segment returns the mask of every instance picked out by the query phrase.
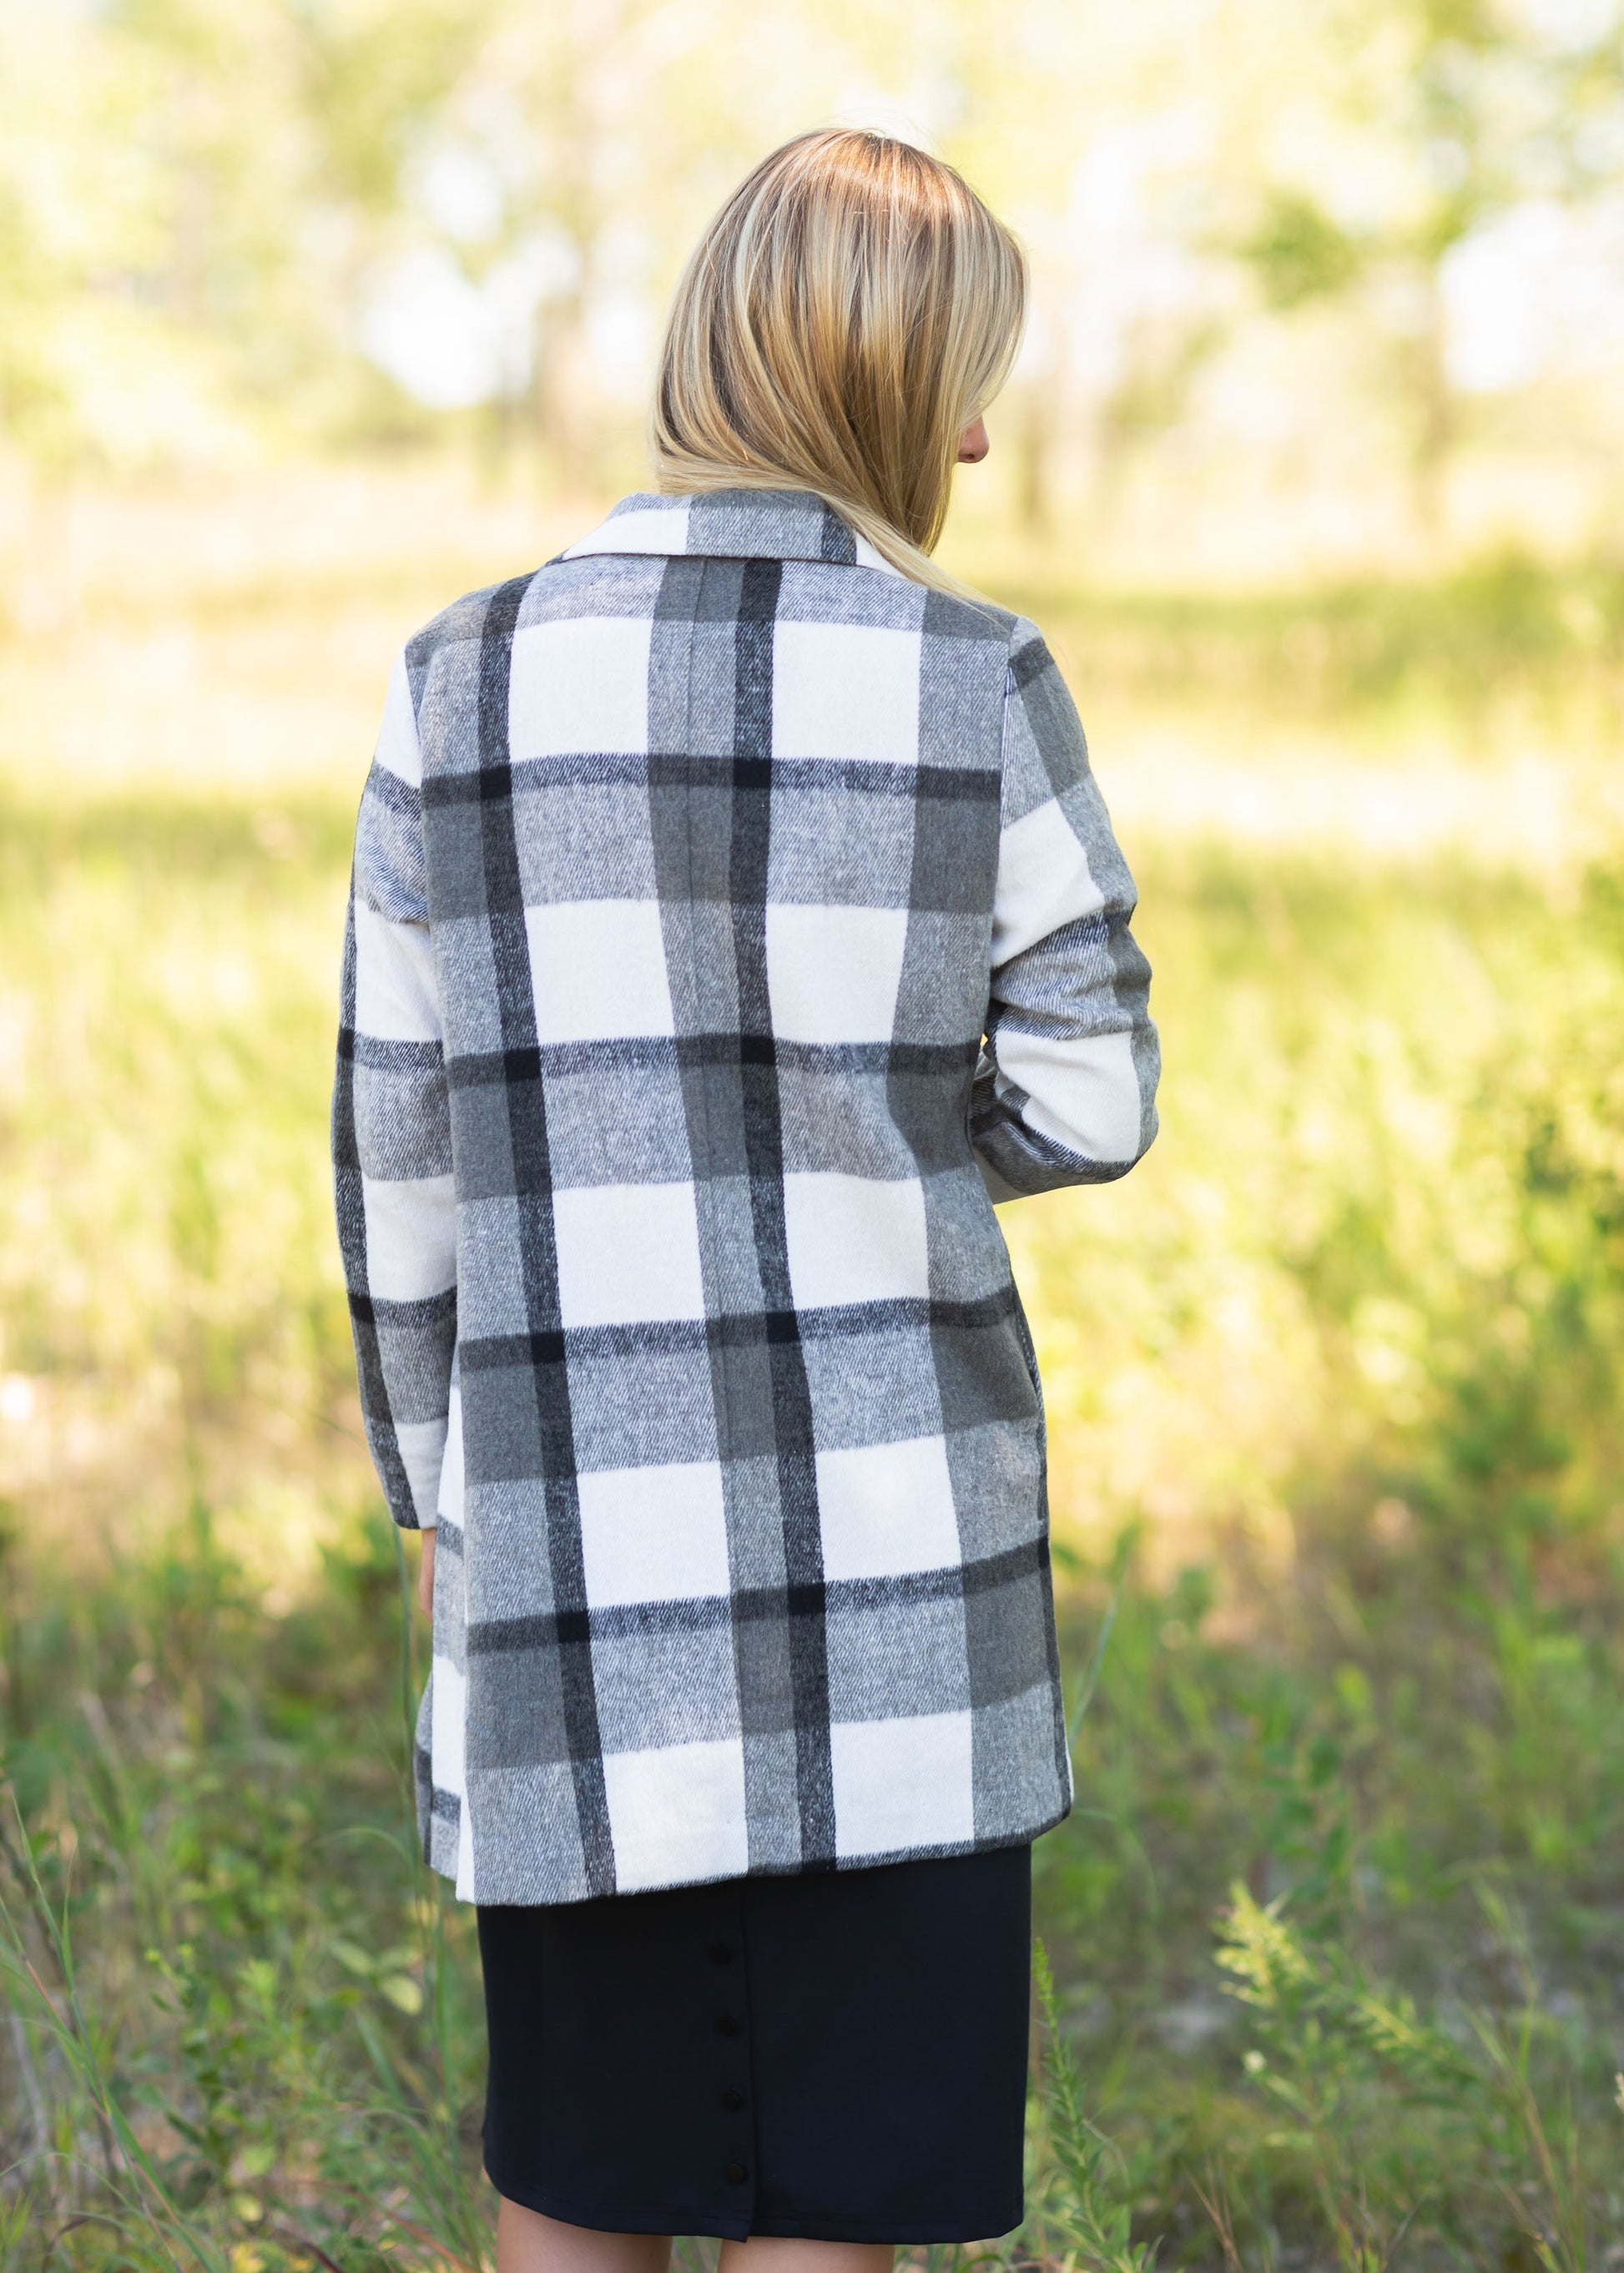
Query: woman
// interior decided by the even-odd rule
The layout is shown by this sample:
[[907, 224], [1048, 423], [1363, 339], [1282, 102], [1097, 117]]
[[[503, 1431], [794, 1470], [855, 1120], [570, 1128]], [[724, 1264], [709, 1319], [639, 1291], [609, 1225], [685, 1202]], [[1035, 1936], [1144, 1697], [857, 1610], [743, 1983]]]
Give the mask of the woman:
[[977, 461], [1025, 311], [1020, 251], [954, 172], [904, 142], [845, 131], [806, 135], [763, 161], [708, 229], [675, 296], [653, 430], [659, 482], [540, 570], [459, 602], [410, 641], [396, 666], [357, 829], [335, 1121], [338, 1204], [369, 1437], [396, 1523], [420, 1530], [435, 1640], [417, 1752], [426, 1855], [477, 1908], [490, 2034], [485, 2168], [499, 2191], [500, 2273], [659, 2273], [673, 2232], [715, 2234], [771, 2273], [878, 2273], [895, 2243], [975, 2239], [1019, 2223], [1028, 1982], [1030, 1842], [1071, 1804], [1051, 1605], [1039, 1378], [992, 1202], [1124, 1174], [1152, 1140], [1157, 1058], [1132, 898], [1069, 699], [1035, 627], [969, 596], [931, 562], [956, 461]]

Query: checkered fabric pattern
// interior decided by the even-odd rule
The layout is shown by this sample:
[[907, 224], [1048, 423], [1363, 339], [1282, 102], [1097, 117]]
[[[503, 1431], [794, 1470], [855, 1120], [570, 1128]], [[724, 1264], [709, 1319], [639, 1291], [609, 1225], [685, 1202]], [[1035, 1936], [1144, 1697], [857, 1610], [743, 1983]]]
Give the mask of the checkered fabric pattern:
[[808, 493], [731, 491], [687, 500], [640, 495], [540, 571], [457, 602], [405, 647], [358, 818], [334, 1118], [338, 1211], [369, 1437], [395, 1521], [439, 1527], [432, 1675], [419, 1721], [419, 1794], [427, 1857], [470, 1901], [538, 1904], [756, 1872], [854, 1866], [1023, 1842], [1064, 1814], [1071, 1797], [1051, 1609], [1041, 1388], [993, 1201], [1123, 1174], [1152, 1140], [1157, 1059], [1129, 876], [1091, 776], [1073, 706], [1034, 625], [903, 578]]

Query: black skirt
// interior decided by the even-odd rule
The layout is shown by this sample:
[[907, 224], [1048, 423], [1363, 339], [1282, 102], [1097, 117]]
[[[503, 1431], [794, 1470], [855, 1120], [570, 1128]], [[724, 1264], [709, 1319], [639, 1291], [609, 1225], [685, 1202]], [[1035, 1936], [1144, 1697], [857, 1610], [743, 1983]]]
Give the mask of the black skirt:
[[742, 2238], [751, 2234], [896, 2243], [970, 2241], [1006, 2233], [1020, 2223], [1030, 1982], [1030, 1849], [1025, 1845], [969, 1857], [786, 1878], [756, 1878], [557, 1906], [478, 1909], [491, 2057], [484, 2137], [486, 2173], [501, 2195], [558, 2219], [594, 2229]]

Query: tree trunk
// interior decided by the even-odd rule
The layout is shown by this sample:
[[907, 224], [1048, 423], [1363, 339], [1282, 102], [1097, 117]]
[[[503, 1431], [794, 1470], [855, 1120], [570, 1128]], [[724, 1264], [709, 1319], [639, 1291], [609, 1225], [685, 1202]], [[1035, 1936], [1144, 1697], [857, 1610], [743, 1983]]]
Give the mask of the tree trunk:
[[1021, 526], [1027, 536], [1035, 539], [1046, 536], [1052, 524], [1052, 447], [1055, 428], [1054, 409], [1055, 379], [1051, 372], [1035, 375], [1024, 387], [1018, 440], [1018, 507]]
[[1435, 271], [1427, 279], [1427, 315], [1425, 324], [1413, 341], [1410, 358], [1414, 422], [1410, 461], [1412, 515], [1418, 533], [1429, 544], [1439, 543], [1447, 533], [1447, 480], [1458, 433], [1457, 405], [1445, 363], [1445, 316]]
[[596, 428], [592, 413], [586, 326], [586, 293], [583, 281], [548, 301], [538, 312], [535, 398], [537, 426], [556, 488], [567, 495], [591, 492], [596, 468]]

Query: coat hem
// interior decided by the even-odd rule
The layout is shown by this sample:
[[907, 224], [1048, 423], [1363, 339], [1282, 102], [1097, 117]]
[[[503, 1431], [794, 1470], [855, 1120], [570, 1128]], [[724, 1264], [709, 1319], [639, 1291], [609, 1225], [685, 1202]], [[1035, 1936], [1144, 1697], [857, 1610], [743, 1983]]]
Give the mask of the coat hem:
[[[1062, 1806], [1031, 1827], [974, 1840], [918, 1845], [808, 1865], [795, 1863], [756, 1864], [742, 1872], [716, 1872], [615, 1892], [634, 1894], [672, 1891], [678, 1887], [728, 1884], [742, 1879], [809, 1877], [994, 1852], [1030, 1844], [1064, 1820], [1071, 1812], [1074, 1799], [1069, 1796]], [[614, 1899], [584, 1893], [563, 1895], [481, 1891], [468, 1895], [458, 1892], [456, 1899], [475, 1907], [566, 1907], [593, 1899]], [[449, 1868], [431, 1860], [430, 1868], [453, 1884], [459, 1876], [455, 1864]]]

